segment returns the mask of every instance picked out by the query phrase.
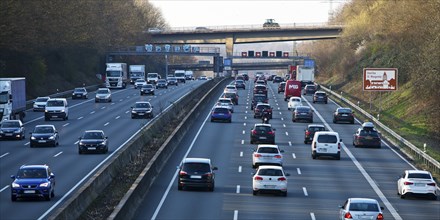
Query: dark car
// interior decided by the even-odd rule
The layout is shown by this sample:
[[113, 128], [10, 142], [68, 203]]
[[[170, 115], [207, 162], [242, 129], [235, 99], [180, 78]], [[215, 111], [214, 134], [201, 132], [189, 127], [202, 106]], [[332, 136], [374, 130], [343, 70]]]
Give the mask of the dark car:
[[254, 94], [252, 99], [251, 106], [251, 110], [254, 110], [255, 106], [259, 103], [268, 103], [268, 99], [267, 95], [263, 94]]
[[258, 79], [259, 80], [255, 81], [255, 85], [267, 85], [267, 81], [266, 80], [262, 80]]
[[278, 76], [275, 76], [273, 79], [273, 83], [279, 83], [283, 81], [282, 77]]
[[245, 89], [246, 87], [244, 80], [235, 80], [235, 85], [237, 89], [240, 88]]
[[253, 94], [263, 94], [267, 95], [268, 91], [267, 86], [263, 85], [255, 85], [253, 90]]
[[268, 114], [269, 119], [272, 119], [272, 106], [271, 108], [270, 104], [264, 103], [258, 103], [254, 109], [254, 118], [260, 118], [262, 117], [264, 112]]
[[80, 98], [87, 99], [87, 95], [88, 93], [86, 89], [87, 88], [82, 87], [80, 88], [75, 88], [72, 94], [72, 99]]
[[326, 92], [322, 91], [316, 91], [314, 94], [313, 99], [313, 103], [320, 102], [324, 102], [326, 105], [328, 101], [328, 98]]
[[342, 108], [342, 107], [336, 109], [333, 115], [333, 123], [337, 123], [343, 121], [350, 122], [348, 123], [354, 124], [354, 112], [349, 108]]
[[212, 166], [210, 159], [204, 158], [185, 158], [182, 162], [182, 164], [178, 167], [179, 171], [178, 178], [177, 182], [178, 190], [182, 190], [186, 187], [199, 187], [206, 188], [210, 191], [214, 191], [215, 183], [215, 174], [213, 171], [219, 168]]
[[228, 108], [224, 107], [215, 107], [211, 112], [211, 122], [218, 121], [225, 121], [231, 123], [232, 115], [231, 111]]
[[273, 80], [276, 75], [270, 75], [267, 79], [267, 81], [273, 81]]
[[315, 132], [320, 131], [324, 131], [326, 130], [324, 126], [325, 125], [315, 124], [311, 124], [310, 126], [309, 124], [305, 130], [305, 134], [304, 141], [305, 144], [310, 143], [312, 142]]
[[227, 92], [223, 94], [222, 98], [231, 98], [234, 104], [234, 105], [238, 105], [238, 98], [239, 98], [238, 94], [234, 93], [231, 93]]
[[25, 128], [23, 124], [20, 120], [6, 120], [2, 122], [1, 121], [0, 130], [0, 139], [24, 139], [25, 137]]
[[310, 94], [314, 94], [316, 91], [316, 86], [311, 84], [309, 84], [304, 87], [304, 91], [303, 94], [305, 95]]
[[151, 84], [145, 84], [147, 85], [143, 85], [140, 90], [140, 95], [143, 96], [141, 95], [146, 95], [150, 94], [153, 95], [155, 94], [155, 90], [153, 85]]
[[102, 130], [88, 130], [83, 133], [83, 135], [79, 137], [78, 146], [78, 153], [80, 154], [91, 151], [105, 153], [109, 152], [108, 151], [108, 136], [107, 138]]
[[293, 112], [292, 115], [292, 120], [293, 122], [302, 121], [306, 121], [310, 123], [313, 123], [313, 110], [308, 106], [297, 106]]
[[275, 144], [275, 129], [269, 124], [255, 124], [250, 133], [250, 143], [252, 144], [256, 143], [260, 143]]
[[379, 133], [374, 127], [373, 123], [369, 122], [367, 122], [363, 124], [361, 128], [359, 128], [353, 136], [353, 146], [356, 147], [373, 147], [380, 148], [381, 146], [381, 139]]
[[153, 107], [149, 102], [145, 101], [137, 101], [134, 106], [131, 107], [131, 118], [152, 118], [154, 117], [153, 112]]
[[11, 175], [11, 178], [14, 180], [11, 185], [11, 200], [15, 201], [20, 198], [43, 198], [48, 201], [56, 195], [54, 194], [55, 188], [55, 177], [48, 165], [22, 165], [19, 169], [16, 175]]
[[242, 74], [242, 76], [243, 76], [245, 81], [248, 81], [249, 79], [249, 75], [247, 74]]
[[168, 84], [169, 85], [173, 85], [178, 86], [178, 82], [176, 78], [174, 77], [169, 77], [167, 78]]
[[278, 94], [281, 93], [285, 91], [286, 83], [287, 82], [281, 82], [280, 84], [279, 82], [278, 89]]
[[235, 80], [241, 80], [245, 81], [244, 76], [243, 75], [239, 75], [237, 76], [236, 76]]
[[168, 88], [168, 84], [167, 80], [163, 79], [159, 79], [157, 82], [156, 87], [156, 89], [163, 88], [167, 89]]
[[36, 125], [34, 129], [30, 134], [31, 135], [30, 140], [30, 146], [31, 148], [37, 146], [50, 146], [54, 147], [58, 145], [59, 145], [59, 138], [58, 133], [54, 125]]

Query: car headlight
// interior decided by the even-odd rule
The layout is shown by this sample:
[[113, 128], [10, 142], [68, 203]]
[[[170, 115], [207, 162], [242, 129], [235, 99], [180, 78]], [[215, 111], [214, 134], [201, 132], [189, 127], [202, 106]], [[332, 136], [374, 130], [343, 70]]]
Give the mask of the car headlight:
[[99, 144], [104, 146], [105, 145], [105, 141], [104, 141]]
[[20, 133], [20, 130], [15, 130], [14, 133]]
[[84, 146], [82, 145], [86, 145], [82, 142], [79, 142], [79, 145]]
[[138, 112], [134, 110], [130, 111], [135, 114]]
[[44, 182], [46, 183], [42, 183], [38, 186], [43, 187], [47, 187], [51, 184], [48, 182]]
[[49, 140], [54, 140], [55, 138], [56, 137], [53, 136], [49, 137]]
[[12, 184], [12, 188], [19, 188], [20, 186], [20, 185], [14, 182]]
[[4, 133], [3, 130], [0, 130], [0, 134]]
[[39, 106], [36, 104], [33, 105], [34, 109], [35, 108]]
[[35, 140], [37, 139], [33, 136], [31, 136], [31, 140]]

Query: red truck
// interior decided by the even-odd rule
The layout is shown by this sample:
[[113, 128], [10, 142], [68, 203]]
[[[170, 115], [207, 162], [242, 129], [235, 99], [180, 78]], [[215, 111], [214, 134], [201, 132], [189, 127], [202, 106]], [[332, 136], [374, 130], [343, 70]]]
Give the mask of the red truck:
[[301, 97], [301, 82], [296, 80], [287, 80], [286, 83], [284, 94], [284, 100], [286, 101], [292, 97], [296, 96], [297, 97]]

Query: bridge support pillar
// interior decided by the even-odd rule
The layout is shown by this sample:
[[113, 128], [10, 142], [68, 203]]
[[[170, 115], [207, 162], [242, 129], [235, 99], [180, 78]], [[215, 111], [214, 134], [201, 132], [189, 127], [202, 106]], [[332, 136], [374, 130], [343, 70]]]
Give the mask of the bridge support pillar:
[[230, 58], [234, 55], [233, 54], [234, 38], [233, 35], [229, 35], [231, 36], [227, 36], [226, 39], [225, 43], [226, 47], [226, 55], [229, 59]]

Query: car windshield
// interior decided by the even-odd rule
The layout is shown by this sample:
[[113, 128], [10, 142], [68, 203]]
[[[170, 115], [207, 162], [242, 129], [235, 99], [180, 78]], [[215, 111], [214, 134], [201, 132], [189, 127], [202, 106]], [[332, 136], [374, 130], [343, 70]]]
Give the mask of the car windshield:
[[254, 96], [254, 100], [258, 102], [264, 101], [266, 98], [263, 96]]
[[35, 133], [53, 133], [53, 128], [48, 126], [43, 126], [41, 127], [35, 127], [34, 132]]
[[311, 109], [307, 108], [301, 107], [303, 108], [296, 108], [296, 111], [299, 112], [309, 112], [310, 110]]
[[325, 135], [319, 135], [318, 139], [316, 140], [320, 143], [337, 143], [338, 141], [336, 136], [334, 135], [329, 135], [323, 134]]
[[136, 83], [143, 83], [147, 81], [143, 80], [138, 80], [140, 79], [136, 80]]
[[210, 169], [210, 165], [206, 163], [184, 163], [182, 169], [183, 171], [190, 172], [197, 172], [206, 173], [211, 171]]
[[224, 100], [218, 100], [219, 104], [220, 103], [232, 104], [231, 100], [227, 100], [223, 99]]
[[234, 98], [235, 97], [235, 93], [226, 93], [225, 92], [224, 97], [229, 98]]
[[165, 80], [158, 80], [158, 83], [165, 83], [167, 81]]
[[103, 139], [103, 134], [100, 132], [87, 132], [83, 135], [83, 139]]
[[368, 203], [362, 202], [364, 203], [351, 203], [350, 206], [349, 210], [352, 211], [370, 211], [377, 212], [379, 211], [379, 207], [374, 203]]
[[271, 147], [260, 147], [257, 152], [260, 153], [270, 153], [274, 154], [279, 153], [277, 148]]
[[175, 80], [177, 79], [173, 77], [169, 77], [168, 80]]
[[243, 80], [236, 80], [236, 83], [239, 84], [243, 84], [244, 83]]
[[37, 102], [47, 102], [48, 98], [38, 98], [34, 101]]
[[312, 131], [325, 131], [325, 128], [323, 127], [309, 127], [309, 129], [307, 130]]
[[260, 169], [258, 173], [258, 175], [267, 176], [283, 176], [283, 174], [281, 170], [277, 169]]
[[409, 173], [408, 176], [408, 178], [412, 178], [425, 179], [431, 179], [431, 176], [429, 174], [421, 173]]
[[83, 92], [86, 90], [81, 88], [77, 88], [73, 91], [76, 92]]
[[260, 110], [265, 109], [263, 110], [270, 109], [270, 106], [266, 105], [257, 105], [257, 107], [256, 108]]
[[320, 92], [315, 94], [318, 96], [325, 96], [327, 94], [325, 93]]
[[254, 128], [256, 129], [254, 130], [259, 131], [271, 131], [271, 128], [268, 126], [258, 126]]
[[17, 177], [20, 178], [26, 179], [35, 178], [47, 178], [47, 173], [45, 169], [31, 168], [33, 169], [20, 169], [17, 174]]
[[215, 108], [214, 111], [214, 113], [229, 113], [229, 110], [225, 108]]
[[154, 87], [150, 84], [146, 84], [148, 85], [143, 85], [142, 88], [152, 88]]
[[378, 132], [373, 130], [361, 130], [359, 135], [362, 136], [378, 137], [379, 137]]
[[108, 90], [98, 90], [97, 93], [100, 94], [107, 94], [108, 92]]
[[351, 109], [338, 109], [338, 112], [341, 113], [351, 113], [352, 112]]
[[150, 103], [136, 103], [135, 107], [138, 108], [150, 108]]
[[64, 106], [64, 102], [60, 100], [51, 100], [53, 101], [48, 101], [46, 105], [49, 107]]
[[14, 128], [19, 127], [19, 123], [17, 122], [8, 122], [6, 121], [2, 123], [1, 126], [3, 128]]

